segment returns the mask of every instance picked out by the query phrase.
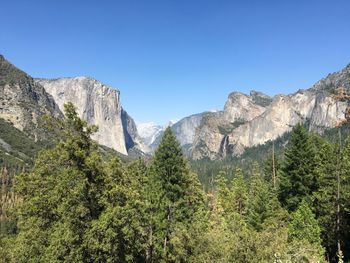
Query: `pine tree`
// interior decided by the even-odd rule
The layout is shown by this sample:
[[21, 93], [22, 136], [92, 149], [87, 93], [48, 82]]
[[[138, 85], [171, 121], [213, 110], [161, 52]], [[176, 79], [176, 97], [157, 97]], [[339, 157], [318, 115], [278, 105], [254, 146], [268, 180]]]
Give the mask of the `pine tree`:
[[272, 188], [270, 188], [267, 182], [263, 180], [262, 176], [259, 171], [259, 167], [257, 163], [254, 163], [252, 169], [252, 173], [250, 177], [249, 184], [249, 191], [247, 201], [247, 222], [254, 230], [258, 231], [262, 231], [264, 227], [267, 220], [271, 220], [271, 218], [276, 218], [280, 217], [280, 213], [282, 213], [281, 208], [276, 195]]
[[247, 185], [244, 178], [241, 168], [236, 167], [235, 175], [232, 181], [231, 192], [232, 203], [234, 207], [235, 212], [241, 215], [243, 215], [246, 213], [247, 199], [248, 194]]
[[97, 151], [97, 145], [91, 140], [90, 135], [97, 130], [95, 126], [90, 127], [78, 117], [73, 105], [70, 103], [65, 105], [65, 120], [62, 124], [63, 134], [61, 141], [56, 147], [42, 152], [37, 159], [33, 171], [29, 173], [23, 173], [18, 178], [17, 189], [22, 202], [18, 209], [18, 234], [15, 241], [12, 255], [16, 262], [57, 262], [61, 261], [76, 262], [88, 261], [89, 255], [88, 247], [84, 247], [85, 235], [90, 226], [91, 221], [98, 218], [103, 208], [99, 198], [104, 186], [104, 172], [101, 158]]
[[317, 190], [317, 184], [314, 172], [315, 164], [315, 151], [311, 144], [309, 136], [304, 127], [300, 123], [293, 128], [290, 141], [285, 152], [285, 158], [282, 169], [279, 192], [279, 198], [283, 206], [287, 207], [289, 211], [294, 211], [298, 206], [301, 201], [305, 198], [309, 198], [314, 191]]
[[176, 233], [185, 233], [180, 230], [188, 228], [195, 213], [199, 210], [203, 203], [200, 186], [195, 174], [190, 173], [179, 143], [169, 127], [164, 132], [163, 137], [155, 153], [153, 165], [152, 166], [154, 179], [153, 184], [154, 201], [153, 203], [156, 207], [154, 240], [155, 238], [155, 260], [171, 262], [180, 260], [177, 253], [172, 253], [176, 250], [174, 241], [177, 238]]
[[311, 209], [305, 200], [300, 202], [300, 203], [296, 211], [292, 215], [292, 219], [289, 225], [289, 236], [290, 240], [305, 240], [312, 244], [318, 244], [321, 248], [321, 240], [320, 236], [321, 230], [317, 221]]
[[91, 226], [85, 238], [85, 242], [90, 251], [90, 261], [95, 262], [144, 262], [146, 259], [146, 252], [147, 236], [145, 232], [148, 218], [146, 215], [145, 205], [142, 194], [142, 181], [147, 169], [141, 162], [133, 162], [124, 169], [118, 159], [112, 159], [108, 165], [106, 181], [106, 191], [103, 192], [102, 198], [105, 208], [98, 219], [92, 221]]

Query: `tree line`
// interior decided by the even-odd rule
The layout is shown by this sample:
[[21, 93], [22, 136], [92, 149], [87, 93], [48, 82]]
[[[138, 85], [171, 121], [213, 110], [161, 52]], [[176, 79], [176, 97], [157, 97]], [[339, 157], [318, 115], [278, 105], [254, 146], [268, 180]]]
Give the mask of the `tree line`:
[[308, 133], [302, 125], [295, 126], [283, 157], [272, 151], [263, 166], [253, 162], [248, 169], [243, 170], [238, 166], [230, 177], [224, 169], [213, 178], [212, 187], [205, 192], [196, 174], [192, 172], [177, 140], [169, 127], [166, 131], [152, 160], [148, 162], [141, 159], [123, 164], [117, 157], [105, 161], [91, 135], [97, 130], [79, 118], [72, 103], [65, 106], [65, 120], [56, 125], [58, 143], [53, 148], [44, 150], [38, 156], [32, 170], [15, 176], [15, 185], [9, 181], [6, 169], [2, 170], [1, 212], [0, 261], [7, 262], [346, 262], [350, 255], [349, 233], [350, 193], [350, 141], [342, 145], [331, 143], [317, 135]]

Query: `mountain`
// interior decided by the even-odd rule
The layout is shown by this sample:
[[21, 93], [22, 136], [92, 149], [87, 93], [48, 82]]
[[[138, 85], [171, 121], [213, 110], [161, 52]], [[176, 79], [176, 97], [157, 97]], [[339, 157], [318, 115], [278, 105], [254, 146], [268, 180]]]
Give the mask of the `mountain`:
[[271, 98], [266, 95], [254, 91], [249, 95], [236, 92], [230, 94], [224, 108], [224, 111], [218, 115], [209, 115], [205, 116], [197, 130], [192, 150], [192, 159], [199, 159], [206, 158], [213, 159], [220, 159], [229, 156], [236, 156], [242, 154], [246, 148], [264, 144], [269, 141], [275, 140], [291, 130], [298, 123], [309, 123], [310, 130], [322, 133], [325, 129], [335, 127], [345, 118], [344, 115], [348, 103], [336, 100], [335, 95], [336, 89], [342, 87], [349, 90], [350, 86], [350, 66], [348, 66], [339, 72], [331, 74], [319, 81], [309, 89], [305, 90], [300, 90], [292, 94], [286, 95], [277, 95]]
[[164, 126], [155, 124], [154, 122], [149, 122], [147, 123], [141, 123], [137, 125], [137, 128], [139, 135], [143, 141], [145, 145], [151, 146], [159, 135], [164, 131]]
[[175, 135], [179, 141], [186, 154], [190, 152], [194, 138], [196, 128], [200, 125], [202, 117], [204, 113], [200, 113], [198, 114], [194, 114], [177, 121], [172, 120], [167, 123], [169, 124], [162, 126], [163, 125], [158, 125], [152, 122], [146, 123], [142, 123], [137, 126], [140, 136], [144, 144], [148, 146], [148, 153], [153, 153], [159, 144], [164, 132], [166, 128], [170, 126]]
[[63, 110], [64, 103], [71, 102], [76, 106], [79, 116], [90, 124], [98, 125], [99, 131], [92, 137], [102, 145], [109, 147], [125, 155], [132, 149], [138, 149], [141, 151], [145, 150], [140, 138], [138, 135], [136, 126], [133, 120], [121, 106], [120, 97], [120, 91], [104, 84], [90, 77], [74, 77], [72, 78], [44, 79], [36, 79], [35, 82], [43, 86], [48, 93], [53, 97], [61, 110]]
[[54, 100], [39, 83], [35, 82], [34, 79], [24, 72], [17, 68], [0, 55], [0, 118], [13, 125], [14, 127], [28, 135], [36, 141], [46, 137], [46, 133], [42, 126], [42, 117], [46, 114], [57, 117], [62, 117], [62, 114]]
[[0, 56], [0, 165], [18, 169], [25, 166], [31, 165], [35, 156], [42, 148], [46, 146], [49, 135], [43, 124], [43, 116], [48, 115], [60, 118], [64, 117], [55, 101], [45, 90], [41, 85], [35, 82], [33, 78], [7, 61], [1, 54]]

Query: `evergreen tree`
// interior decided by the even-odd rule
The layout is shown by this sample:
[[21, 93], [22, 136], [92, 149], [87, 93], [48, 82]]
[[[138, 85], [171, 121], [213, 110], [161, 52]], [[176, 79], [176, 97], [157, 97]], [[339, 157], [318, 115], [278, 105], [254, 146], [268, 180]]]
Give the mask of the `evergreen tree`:
[[259, 167], [257, 163], [253, 163], [252, 173], [249, 182], [249, 192], [247, 202], [247, 223], [257, 231], [263, 231], [265, 221], [271, 218], [278, 218], [281, 208], [276, 195], [272, 188], [270, 188], [266, 181], [264, 181], [259, 171]]
[[287, 207], [289, 211], [294, 211], [298, 206], [301, 201], [305, 198], [309, 198], [314, 191], [317, 190], [317, 184], [314, 170], [315, 166], [315, 151], [311, 144], [309, 136], [304, 127], [300, 123], [293, 128], [290, 141], [285, 152], [285, 158], [282, 169], [279, 191], [279, 198], [283, 206]]
[[147, 241], [147, 237], [145, 231], [147, 219], [145, 205], [141, 191], [142, 187], [141, 182], [146, 171], [146, 167], [142, 163], [138, 162], [132, 163], [125, 170], [118, 159], [112, 159], [108, 166], [108, 170], [105, 184], [107, 189], [103, 194], [102, 198], [105, 208], [98, 219], [94, 220], [85, 240], [86, 245], [90, 251], [90, 261], [95, 262], [144, 262]]
[[234, 211], [239, 214], [242, 215], [246, 214], [247, 198], [248, 194], [247, 185], [244, 178], [241, 168], [236, 168], [235, 175], [232, 181], [231, 192], [232, 204], [234, 207]]
[[198, 180], [194, 174], [190, 173], [179, 143], [169, 127], [164, 132], [163, 137], [154, 155], [154, 161], [152, 166], [154, 179], [153, 180], [153, 187], [154, 199], [153, 203], [156, 207], [154, 240], [155, 246], [154, 250], [155, 254], [153, 258], [156, 261], [167, 261], [165, 262], [179, 261], [178, 254], [172, 252], [176, 251], [175, 247], [174, 238], [175, 233], [185, 233], [180, 229], [188, 229], [194, 215], [202, 206], [203, 202], [203, 198]]
[[321, 240], [320, 235], [321, 231], [318, 222], [315, 217], [311, 209], [304, 199], [299, 205], [296, 211], [292, 215], [292, 219], [289, 225], [289, 236], [290, 240], [306, 240], [311, 244], [315, 244], [321, 246]]
[[43, 151], [39, 156], [32, 172], [21, 174], [18, 178], [17, 189], [22, 202], [18, 208], [18, 234], [14, 243], [12, 256], [15, 262], [77, 262], [88, 261], [89, 257], [88, 248], [84, 246], [85, 235], [90, 226], [91, 221], [98, 218], [103, 208], [103, 204], [98, 201], [103, 190], [104, 186], [102, 161], [97, 151], [97, 145], [90, 139], [90, 135], [97, 129], [88, 125], [77, 116], [74, 106], [70, 103], [65, 105], [65, 120], [62, 124], [64, 135], [58, 145], [52, 149]]

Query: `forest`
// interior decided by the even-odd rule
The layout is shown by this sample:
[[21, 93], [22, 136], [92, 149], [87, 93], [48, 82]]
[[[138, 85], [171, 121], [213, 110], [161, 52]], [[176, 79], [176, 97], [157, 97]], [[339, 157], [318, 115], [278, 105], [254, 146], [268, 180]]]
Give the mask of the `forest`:
[[[263, 162], [259, 160], [222, 167], [213, 162], [217, 174], [201, 175], [200, 164], [194, 170], [183, 154], [179, 143], [170, 128], [166, 130], [153, 158], [124, 162], [117, 157], [105, 158], [91, 136], [97, 129], [79, 118], [73, 105], [69, 102], [65, 107], [65, 119], [52, 124], [51, 129], [55, 134], [56, 144], [40, 152], [32, 169], [13, 174], [6, 166], [1, 168], [0, 262], [277, 262], [349, 262], [350, 255], [350, 139], [339, 133], [338, 140], [330, 140], [310, 132], [301, 124], [294, 127], [283, 152], [272, 148]], [[210, 169], [210, 161], [204, 164]]]

